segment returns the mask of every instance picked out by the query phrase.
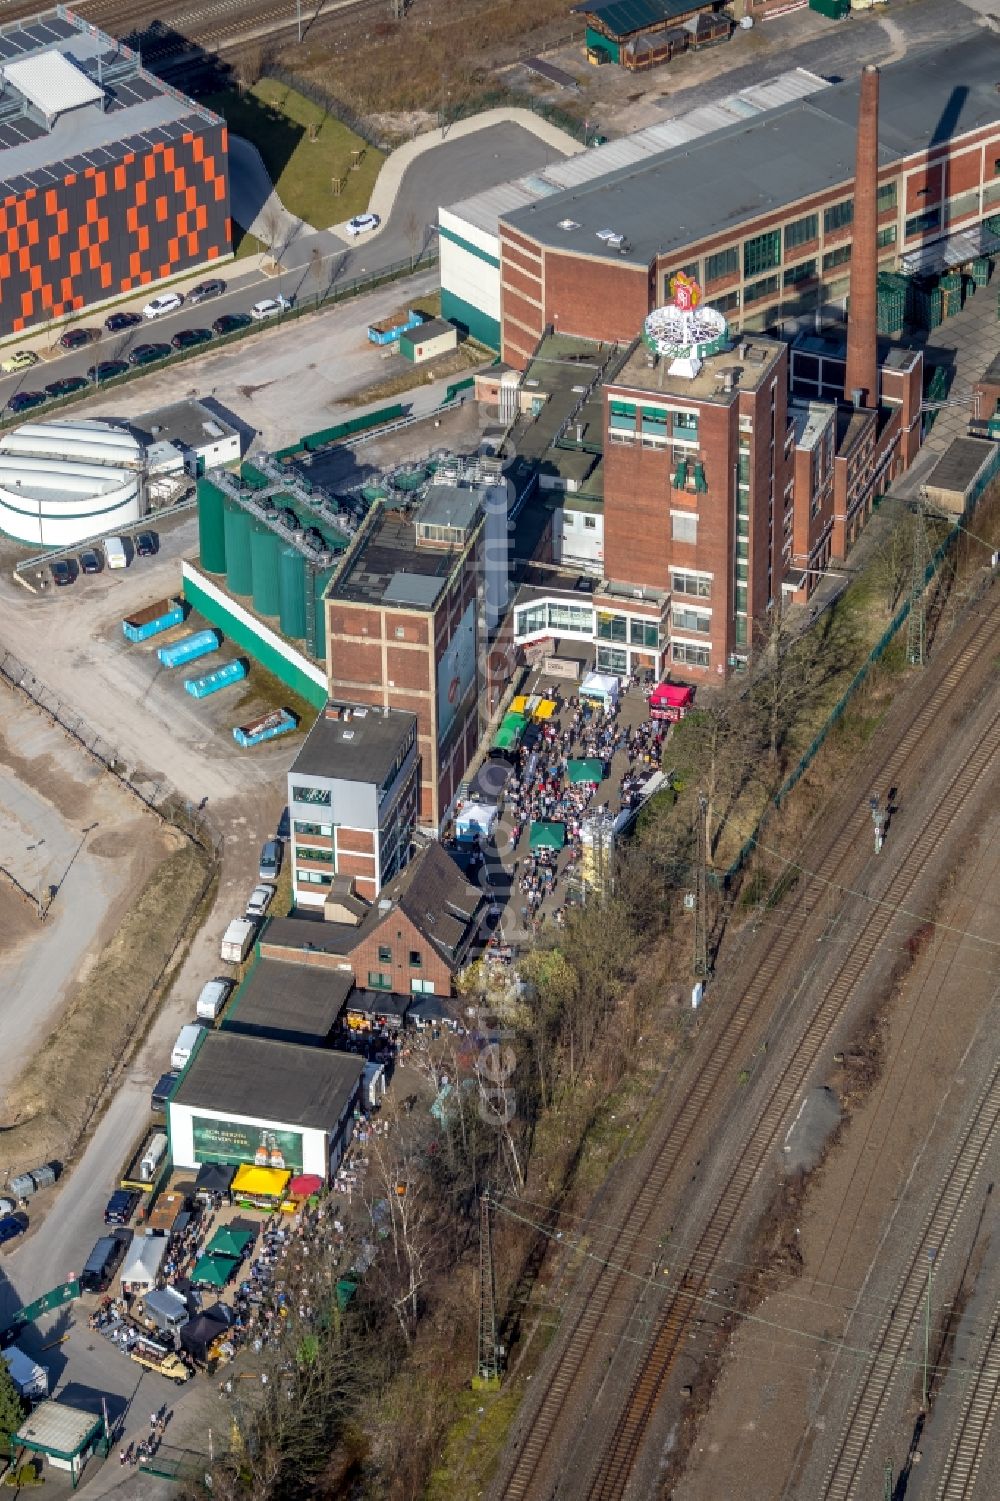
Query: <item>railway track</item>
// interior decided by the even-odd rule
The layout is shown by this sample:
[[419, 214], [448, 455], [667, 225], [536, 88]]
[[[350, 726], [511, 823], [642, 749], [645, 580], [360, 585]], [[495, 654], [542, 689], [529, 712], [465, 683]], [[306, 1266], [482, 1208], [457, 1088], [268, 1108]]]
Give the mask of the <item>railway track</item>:
[[942, 1476], [935, 1493], [936, 1501], [967, 1501], [974, 1493], [983, 1456], [987, 1448], [1000, 1400], [1000, 1304], [998, 1304], [982, 1343], [974, 1371], [969, 1374], [956, 1429], [950, 1444]]
[[[920, 1326], [928, 1277], [929, 1259], [937, 1261], [945, 1254], [1000, 1130], [1000, 1066], [998, 1062], [972, 1113], [962, 1139], [942, 1181], [878, 1335], [874, 1355], [854, 1395], [827, 1473], [822, 1494], [824, 1501], [852, 1501], [895, 1382], [904, 1367], [910, 1371], [912, 1363], [906, 1352]], [[1000, 1382], [1000, 1352], [996, 1352], [995, 1382]]]
[[[822, 909], [830, 884], [848, 883], [863, 862], [859, 852], [868, 839], [869, 816], [862, 798], [840, 830], [812, 851], [813, 873], [797, 896], [796, 909], [775, 933], [752, 980], [728, 1010], [720, 999], [715, 1008], [721, 1019], [707, 1063], [664, 1114], [649, 1149], [650, 1168], [637, 1194], [620, 1214], [621, 1229], [593, 1245], [593, 1272], [586, 1276], [559, 1347], [558, 1361], [517, 1450], [503, 1467], [493, 1494], [511, 1501], [547, 1500], [556, 1490], [550, 1475], [563, 1425], [579, 1425], [582, 1389], [590, 1379], [607, 1314], [614, 1302], [625, 1302], [630, 1258], [648, 1267], [648, 1256], [637, 1254], [662, 1216], [664, 1196], [693, 1143], [703, 1135], [736, 1061], [744, 1058], [746, 1042], [782, 975], [797, 972], [790, 961], [801, 944], [808, 956], [798, 972], [808, 971], [815, 962], [816, 929], [827, 926]], [[699, 1248], [686, 1265], [691, 1282], [677, 1289], [661, 1315], [650, 1353], [633, 1386], [589, 1495], [595, 1499], [621, 1496], [655, 1407], [725, 1239], [773, 1145], [782, 1120], [849, 996], [853, 982], [845, 967], [813, 1021], [801, 1048], [789, 1065], [777, 1095], [762, 1119], [758, 1133], [735, 1172]], [[888, 755], [873, 749], [858, 776], [869, 786], [905, 785], [924, 752], [924, 742], [933, 721], [961, 696], [968, 674], [997, 648], [1000, 630], [994, 609], [979, 619], [956, 654]], [[893, 918], [890, 908], [877, 906], [867, 920], [866, 962]], [[939, 842], [954, 812], [943, 808], [929, 837]], [[979, 777], [986, 767], [982, 742], [973, 755]], [[936, 842], [919, 863], [925, 870]]]
[[[1000, 709], [985, 734], [955, 774], [935, 816], [922, 829], [902, 870], [889, 888], [891, 906], [881, 905], [871, 911], [811, 1019], [765, 1108], [743, 1155], [732, 1173], [696, 1249], [688, 1259], [678, 1288], [663, 1310], [651, 1350], [631, 1390], [611, 1444], [586, 1495], [590, 1501], [617, 1501], [622, 1496], [650, 1421], [698, 1307], [707, 1296], [727, 1240], [740, 1219], [765, 1166], [778, 1146], [781, 1130], [865, 970], [885, 938], [899, 906], [904, 906], [937, 855], [956, 813], [988, 773], [1000, 747]], [[885, 1379], [865, 1382], [866, 1397], [855, 1425], [845, 1433], [842, 1464], [828, 1480], [828, 1501], [848, 1501], [854, 1495], [853, 1484], [881, 1416], [910, 1326], [905, 1322], [905, 1333], [886, 1347], [886, 1359], [877, 1366]], [[969, 1179], [950, 1179], [943, 1196], [949, 1215], [946, 1228], [949, 1237], [1000, 1120], [1000, 1071], [998, 1067], [995, 1110], [990, 1116], [989, 1137], [978, 1138]], [[841, 1470], [853, 1478], [845, 1489]], [[906, 1321], [892, 1320], [893, 1330]]]

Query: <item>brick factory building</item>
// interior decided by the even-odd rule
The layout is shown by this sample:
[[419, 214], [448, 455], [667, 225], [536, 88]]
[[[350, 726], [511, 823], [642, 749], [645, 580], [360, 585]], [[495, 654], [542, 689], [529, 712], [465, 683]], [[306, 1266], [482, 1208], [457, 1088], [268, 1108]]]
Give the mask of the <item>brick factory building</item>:
[[61, 7], [0, 30], [0, 339], [230, 256], [231, 244], [226, 125], [222, 120], [145, 71], [137, 54]]
[[328, 587], [325, 601], [330, 695], [337, 699], [404, 710], [416, 716], [420, 775], [418, 817], [423, 826], [439, 828], [474, 755], [480, 736], [480, 676], [483, 513], [482, 497], [478, 489], [434, 483], [412, 514], [375, 504]]
[[[671, 277], [683, 269], [702, 284], [708, 302], [726, 316], [735, 331], [766, 328], [781, 318], [807, 315], [846, 298], [854, 232], [853, 171], [860, 83], [854, 81], [825, 88], [752, 119], [686, 142], [500, 214], [499, 230], [501, 353], [508, 364], [523, 369], [546, 328], [585, 338], [628, 343], [651, 310], [665, 302]], [[997, 93], [995, 47], [979, 36], [887, 66], [882, 79], [876, 232], [881, 266], [940, 270], [992, 251], [1000, 242], [982, 223], [1000, 211], [1000, 97]]]

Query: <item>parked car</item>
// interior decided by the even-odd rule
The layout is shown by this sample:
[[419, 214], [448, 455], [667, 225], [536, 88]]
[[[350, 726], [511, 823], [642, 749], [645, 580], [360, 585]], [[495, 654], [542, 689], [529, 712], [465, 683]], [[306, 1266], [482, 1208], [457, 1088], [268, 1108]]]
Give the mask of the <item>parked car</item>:
[[188, 304], [195, 304], [223, 294], [226, 290], [226, 282], [220, 279], [210, 279], [194, 287], [187, 295]]
[[236, 329], [249, 329], [251, 322], [248, 312], [224, 312], [221, 318], [217, 318], [212, 326], [216, 333], [236, 333]]
[[161, 1075], [151, 1093], [150, 1108], [153, 1113], [165, 1113], [166, 1103], [174, 1085], [179, 1076], [179, 1070], [172, 1070]]
[[173, 1047], [170, 1060], [171, 1068], [179, 1071], [183, 1069], [189, 1060], [196, 1044], [206, 1028], [202, 1022], [186, 1024], [180, 1031]]
[[105, 329], [111, 333], [120, 332], [138, 326], [142, 321], [142, 315], [134, 312], [120, 311], [110, 315], [105, 321]]
[[226, 978], [217, 978], [207, 982], [202, 988], [196, 1003], [196, 1016], [199, 1020], [214, 1022], [220, 1015], [234, 987], [233, 980]]
[[103, 568], [99, 553], [93, 549], [87, 549], [81, 552], [79, 559], [81, 571], [85, 574], [99, 574]]
[[39, 356], [30, 350], [20, 350], [5, 359], [0, 364], [0, 369], [6, 375], [30, 368], [39, 363]]
[[262, 883], [255, 888], [248, 901], [246, 908], [246, 917], [251, 918], [263, 918], [275, 895], [275, 887], [269, 883]]
[[71, 376], [62, 378], [46, 385], [45, 392], [51, 398], [58, 398], [85, 389], [90, 382], [83, 376]]
[[139, 1191], [119, 1189], [113, 1192], [108, 1201], [104, 1211], [104, 1224], [125, 1226], [129, 1223], [139, 1203], [140, 1195]]
[[148, 531], [144, 531], [136, 535], [135, 542], [135, 552], [138, 557], [154, 557], [158, 550], [158, 539], [155, 533]]
[[90, 1253], [79, 1278], [81, 1288], [86, 1292], [101, 1293], [107, 1289], [125, 1256], [133, 1237], [132, 1230], [118, 1229], [110, 1235], [100, 1237]]
[[172, 338], [171, 343], [174, 349], [179, 350], [189, 349], [210, 341], [213, 336], [211, 330], [206, 328], [195, 328], [180, 331]]
[[182, 294], [175, 292], [168, 292], [157, 296], [144, 306], [142, 313], [145, 319], [152, 320], [176, 311], [183, 305], [184, 299]]
[[244, 917], [232, 920], [228, 925], [221, 941], [220, 956], [223, 961], [238, 964], [243, 963], [247, 957], [256, 937], [258, 926], [254, 920]]
[[26, 391], [22, 390], [14, 394], [7, 403], [8, 410], [14, 413], [28, 410], [42, 404], [48, 399], [43, 391]]
[[67, 330], [62, 334], [58, 341], [60, 347], [65, 350], [70, 351], [82, 348], [100, 339], [102, 330], [95, 328], [75, 327]]
[[54, 584], [58, 587], [63, 587], [73, 583], [75, 575], [70, 564], [63, 560], [58, 560], [50, 564], [50, 571]]
[[373, 213], [366, 213], [355, 216], [345, 226], [347, 234], [353, 237], [372, 231], [378, 228], [380, 224], [380, 217]]
[[137, 346], [128, 356], [129, 363], [133, 366], [138, 367], [145, 366], [169, 356], [172, 352], [169, 344], [163, 343], [148, 343]]
[[277, 832], [278, 842], [289, 838], [291, 833], [289, 810], [287, 803], [282, 812], [278, 823]]
[[23, 1233], [26, 1227], [19, 1217], [12, 1215], [6, 1215], [0, 1219], [0, 1245], [7, 1243]]
[[279, 293], [275, 297], [263, 299], [254, 304], [250, 311], [250, 318], [255, 321], [261, 321], [276, 315], [291, 308], [292, 304], [290, 299]]
[[112, 570], [125, 569], [129, 564], [129, 558], [121, 537], [117, 536], [110, 536], [102, 540], [103, 549], [108, 568]]
[[259, 880], [263, 882], [269, 882], [276, 879], [280, 871], [283, 851], [280, 839], [269, 839], [262, 846], [259, 862]]
[[129, 367], [126, 360], [108, 360], [99, 362], [88, 370], [87, 374], [91, 383], [96, 384], [109, 380], [126, 373]]
[[212, 326], [215, 333], [220, 336], [231, 333], [249, 326], [251, 322], [250, 316], [246, 314], [230, 314], [222, 315], [214, 321]]

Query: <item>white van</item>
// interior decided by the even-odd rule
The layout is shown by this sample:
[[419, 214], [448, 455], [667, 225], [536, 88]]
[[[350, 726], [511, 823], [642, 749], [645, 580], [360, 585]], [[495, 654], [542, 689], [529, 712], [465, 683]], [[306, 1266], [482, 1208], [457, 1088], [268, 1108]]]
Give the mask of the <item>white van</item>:
[[167, 1152], [167, 1135], [162, 1132], [156, 1132], [151, 1139], [141, 1161], [139, 1175], [141, 1180], [145, 1182], [153, 1182]]
[[175, 1043], [171, 1054], [170, 1063], [172, 1069], [183, 1069], [189, 1060], [196, 1044], [205, 1029], [202, 1022], [188, 1023], [182, 1028]]
[[128, 558], [121, 537], [114, 536], [104, 539], [103, 547], [108, 569], [125, 569], [128, 565]]
[[221, 958], [225, 961], [238, 964], [245, 960], [255, 940], [258, 924], [249, 918], [239, 918], [230, 922], [223, 937], [220, 952]]
[[216, 978], [206, 983], [199, 994], [196, 1005], [196, 1017], [213, 1023], [222, 1011], [233, 989], [233, 981], [225, 978]]

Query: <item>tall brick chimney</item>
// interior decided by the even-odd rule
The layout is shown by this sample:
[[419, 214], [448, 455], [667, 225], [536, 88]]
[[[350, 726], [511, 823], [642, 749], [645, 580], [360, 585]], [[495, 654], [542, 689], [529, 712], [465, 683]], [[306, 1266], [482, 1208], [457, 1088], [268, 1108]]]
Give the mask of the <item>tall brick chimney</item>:
[[877, 204], [879, 71], [876, 65], [866, 65], [862, 71], [857, 135], [853, 233], [845, 388], [845, 400], [871, 409], [878, 401], [877, 327]]

